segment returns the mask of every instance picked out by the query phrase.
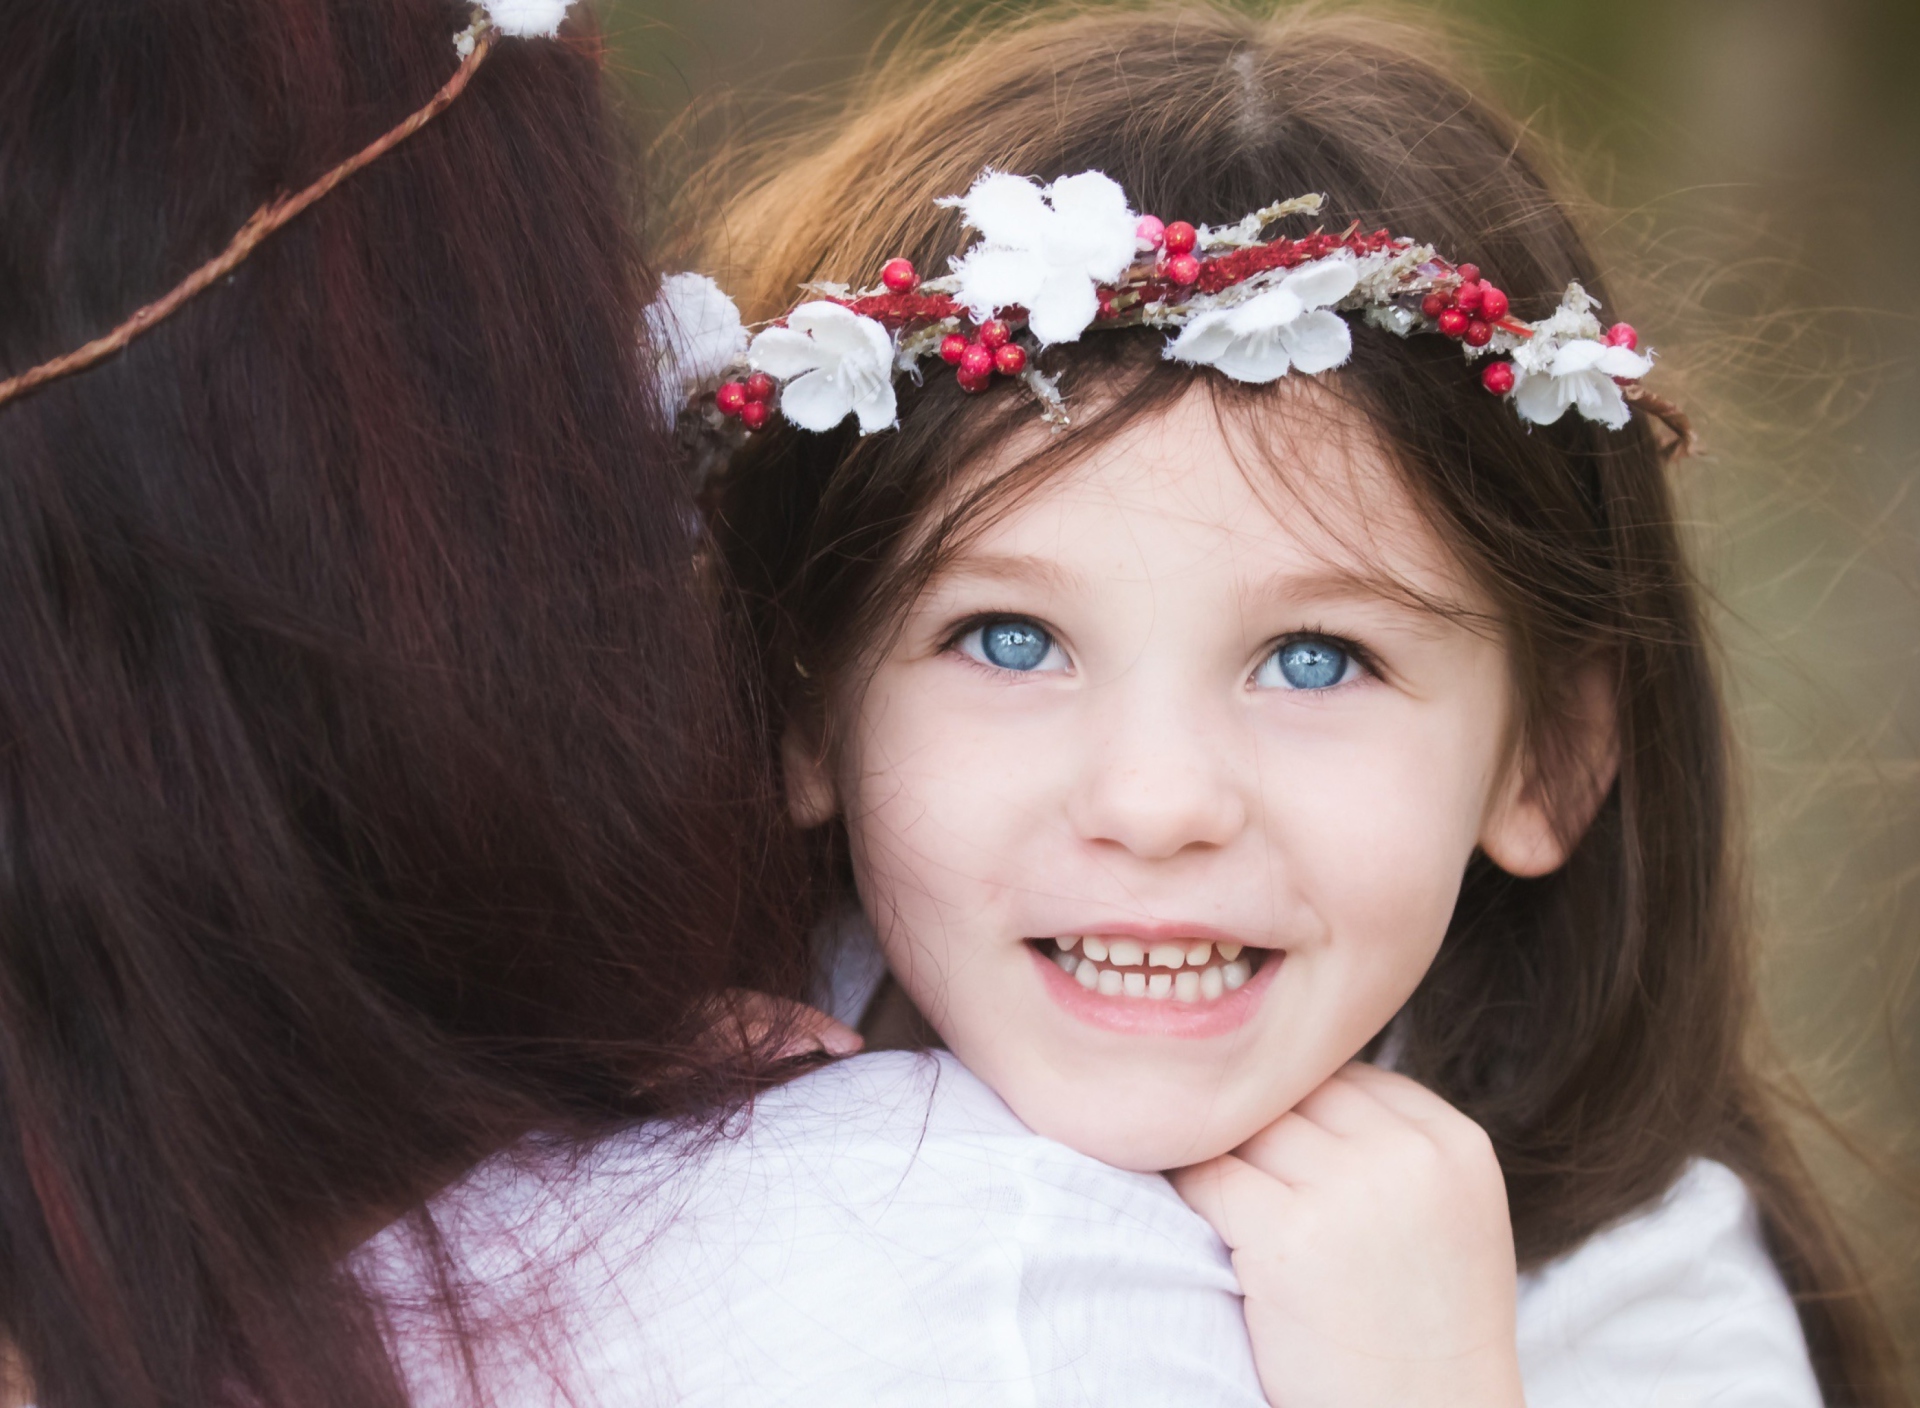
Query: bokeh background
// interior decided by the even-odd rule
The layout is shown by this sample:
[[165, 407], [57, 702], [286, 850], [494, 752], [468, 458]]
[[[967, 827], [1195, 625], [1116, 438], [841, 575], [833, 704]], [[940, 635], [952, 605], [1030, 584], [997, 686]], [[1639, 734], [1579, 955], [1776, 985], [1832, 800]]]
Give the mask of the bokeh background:
[[[1846, 1138], [1803, 1120], [1804, 1145], [1880, 1283], [1920, 1394], [1920, 1220], [1913, 1201], [1920, 1161], [1920, 469], [1920, 0], [1429, 0], [1409, 7], [1470, 31], [1484, 83], [1562, 148], [1599, 207], [1594, 223], [1631, 319], [1692, 385], [1711, 456], [1681, 467], [1704, 570], [1714, 590], [1746, 761], [1766, 1007], [1789, 1069]], [[672, 178], [703, 145], [833, 97], [902, 23], [953, 27], [1026, 5], [1007, 0], [597, 0], [636, 125], [657, 145], [654, 169]]]

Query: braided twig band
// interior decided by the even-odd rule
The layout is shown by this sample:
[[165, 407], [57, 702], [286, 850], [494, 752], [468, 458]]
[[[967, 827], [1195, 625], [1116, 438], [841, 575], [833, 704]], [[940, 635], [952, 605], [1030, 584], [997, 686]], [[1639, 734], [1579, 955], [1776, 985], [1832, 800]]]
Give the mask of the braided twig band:
[[89, 368], [127, 346], [136, 337], [152, 328], [208, 287], [234, 270], [267, 238], [355, 173], [419, 130], [458, 98], [491, 49], [492, 33], [482, 28], [474, 37], [473, 47], [454, 74], [421, 109], [297, 193], [279, 195], [256, 210], [220, 254], [198, 267], [166, 294], [142, 307], [108, 333], [67, 354], [41, 364], [0, 383], [0, 406], [51, 380]]

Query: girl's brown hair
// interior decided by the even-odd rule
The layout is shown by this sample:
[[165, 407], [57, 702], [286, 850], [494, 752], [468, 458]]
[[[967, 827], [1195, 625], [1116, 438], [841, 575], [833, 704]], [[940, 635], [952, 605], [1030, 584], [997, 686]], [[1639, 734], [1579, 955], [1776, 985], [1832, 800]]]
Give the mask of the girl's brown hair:
[[[1887, 1339], [1847, 1250], [1786, 1136], [1757, 1066], [1755, 1010], [1722, 700], [1657, 438], [1643, 415], [1615, 434], [1575, 417], [1529, 432], [1503, 403], [1483, 393], [1444, 338], [1401, 339], [1356, 325], [1352, 360], [1325, 387], [1366, 414], [1433, 522], [1498, 603], [1518, 682], [1526, 755], [1542, 785], [1566, 782], [1572, 681], [1597, 660], [1611, 673], [1618, 723], [1619, 777], [1564, 868], [1540, 880], [1514, 879], [1480, 857], [1470, 866], [1446, 943], [1405, 1013], [1406, 1068], [1482, 1124], [1500, 1150], [1522, 1265], [1536, 1266], [1660, 1195], [1692, 1157], [1719, 1158], [1747, 1180], [1831, 1403], [1900, 1403]], [[1573, 278], [1607, 302], [1607, 282], [1521, 131], [1456, 80], [1432, 34], [1373, 17], [1307, 6], [1266, 19], [1190, 4], [1061, 8], [885, 67], [846, 115], [783, 139], [700, 238], [751, 319], [778, 314], [808, 279], [871, 282], [892, 255], [938, 270], [964, 243], [958, 216], [933, 200], [964, 190], [985, 166], [1048, 180], [1094, 168], [1118, 181], [1140, 211], [1219, 224], [1287, 195], [1324, 192], [1331, 221], [1404, 232], [1484, 269], [1524, 317], [1542, 317]], [[1202, 379], [1224, 405], [1285, 405], [1158, 357], [1162, 334], [1106, 333], [1041, 355], [1078, 411], [1076, 426], [1037, 458], [986, 486], [968, 475], [998, 438], [1036, 411], [1012, 385], [969, 399], [946, 374], [902, 391], [900, 430], [866, 439], [776, 431], [759, 437], [710, 494], [717, 531], [752, 618], [776, 719], [819, 705], [807, 692], [851, 666], [956, 537], [1041, 475]]]

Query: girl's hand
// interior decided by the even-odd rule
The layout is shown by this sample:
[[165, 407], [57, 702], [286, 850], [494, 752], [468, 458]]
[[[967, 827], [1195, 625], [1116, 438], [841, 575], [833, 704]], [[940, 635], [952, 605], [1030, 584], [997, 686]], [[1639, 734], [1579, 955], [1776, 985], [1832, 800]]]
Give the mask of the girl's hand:
[[[753, 990], [730, 988], [710, 1006], [711, 1023], [705, 1038], [710, 1050], [757, 1051], [766, 1059], [785, 1060], [816, 1054], [843, 1056], [859, 1053], [865, 1043], [858, 1032], [816, 1008]], [[777, 1035], [779, 1044], [769, 1046]]]
[[1291, 1111], [1234, 1152], [1170, 1175], [1183, 1199], [1210, 1222], [1233, 1252], [1256, 1362], [1268, 1400], [1283, 1408], [1523, 1408], [1515, 1328], [1516, 1264], [1503, 1179], [1490, 1142], [1481, 1128], [1436, 1095], [1406, 1078], [1357, 1063], [1343, 1068]]

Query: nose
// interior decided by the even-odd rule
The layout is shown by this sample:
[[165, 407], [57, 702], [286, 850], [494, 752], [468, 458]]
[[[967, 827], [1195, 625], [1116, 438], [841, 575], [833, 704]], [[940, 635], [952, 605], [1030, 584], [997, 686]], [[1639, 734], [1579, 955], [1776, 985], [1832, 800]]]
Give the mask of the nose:
[[1177, 701], [1116, 700], [1103, 725], [1091, 729], [1078, 780], [1068, 803], [1069, 820], [1083, 840], [1116, 847], [1144, 860], [1167, 860], [1188, 851], [1223, 848], [1248, 826], [1249, 806], [1246, 788], [1256, 776], [1250, 759], [1236, 757], [1237, 732], [1229, 720], [1214, 717], [1202, 707], [1181, 707]]

